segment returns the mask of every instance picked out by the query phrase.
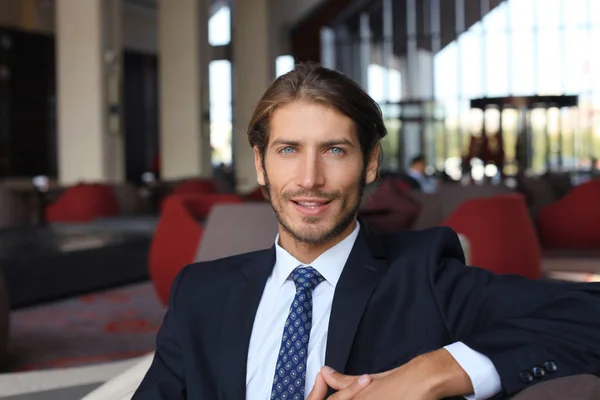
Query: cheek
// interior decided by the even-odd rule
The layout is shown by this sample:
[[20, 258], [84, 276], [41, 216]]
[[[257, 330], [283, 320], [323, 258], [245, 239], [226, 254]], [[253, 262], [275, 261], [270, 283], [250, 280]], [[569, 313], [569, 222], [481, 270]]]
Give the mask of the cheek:
[[350, 163], [343, 165], [340, 163], [333, 165], [328, 169], [327, 180], [330, 186], [339, 188], [345, 190], [343, 191], [349, 190], [359, 184], [362, 174], [362, 170], [358, 168], [356, 163]]
[[270, 163], [272, 164], [267, 165], [265, 170], [267, 179], [272, 191], [276, 195], [282, 191], [286, 187], [288, 183], [292, 178], [292, 168], [286, 168], [275, 163]]

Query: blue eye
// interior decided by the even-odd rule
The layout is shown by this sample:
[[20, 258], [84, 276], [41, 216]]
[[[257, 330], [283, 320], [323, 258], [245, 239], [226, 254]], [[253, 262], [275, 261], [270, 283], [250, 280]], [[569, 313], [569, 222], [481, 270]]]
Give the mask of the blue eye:
[[280, 150], [280, 152], [284, 154], [291, 154], [294, 150], [294, 148], [290, 147], [286, 147]]
[[329, 149], [331, 153], [332, 153], [336, 155], [341, 155], [345, 152], [344, 151], [342, 148], [336, 147], [334, 147]]

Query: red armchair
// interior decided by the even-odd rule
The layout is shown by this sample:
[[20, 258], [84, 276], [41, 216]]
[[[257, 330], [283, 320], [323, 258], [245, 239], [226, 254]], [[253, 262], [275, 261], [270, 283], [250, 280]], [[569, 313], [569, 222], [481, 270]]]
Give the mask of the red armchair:
[[175, 186], [172, 193], [182, 195], [205, 194], [212, 194], [217, 193], [217, 188], [215, 182], [211, 179], [189, 179], [181, 182]]
[[458, 233], [465, 235], [470, 244], [471, 264], [501, 274], [517, 274], [532, 279], [540, 279], [541, 271], [541, 255], [539, 243], [523, 197], [517, 194], [509, 194], [491, 197], [471, 199], [460, 204], [452, 214], [442, 224], [452, 228]]
[[158, 297], [163, 304], [167, 306], [172, 282], [179, 271], [186, 265], [194, 261], [203, 233], [203, 229], [199, 219], [205, 218], [214, 204], [229, 203], [239, 203], [243, 200], [237, 195], [224, 195], [211, 194], [207, 195], [169, 195], [162, 204], [162, 212], [151, 245], [149, 259], [149, 269], [152, 282]]
[[47, 222], [88, 222], [100, 217], [112, 217], [120, 214], [119, 205], [112, 186], [105, 184], [79, 184], [68, 189], [53, 203], [46, 207], [45, 213]]
[[586, 250], [591, 249], [600, 249], [600, 179], [595, 179], [575, 187], [562, 199], [539, 210], [537, 222], [543, 246], [551, 248]]

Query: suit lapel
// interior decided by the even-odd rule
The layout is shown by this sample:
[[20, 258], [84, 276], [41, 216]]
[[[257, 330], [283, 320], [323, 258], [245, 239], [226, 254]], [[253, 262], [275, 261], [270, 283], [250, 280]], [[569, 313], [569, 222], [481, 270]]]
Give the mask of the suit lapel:
[[361, 319], [367, 304], [385, 271], [385, 252], [378, 238], [365, 224], [361, 222], [361, 231], [356, 241], [336, 287], [330, 319], [327, 344], [325, 364], [341, 372], [345, 370], [352, 345]]
[[267, 279], [273, 269], [275, 258], [275, 252], [274, 247], [269, 250], [259, 253], [242, 267], [240, 280], [233, 285], [226, 298], [223, 313], [223, 320], [221, 329], [222, 347], [219, 363], [218, 376], [219, 398], [226, 399], [242, 399], [246, 397], [246, 381], [247, 359], [250, 338], [256, 313]]

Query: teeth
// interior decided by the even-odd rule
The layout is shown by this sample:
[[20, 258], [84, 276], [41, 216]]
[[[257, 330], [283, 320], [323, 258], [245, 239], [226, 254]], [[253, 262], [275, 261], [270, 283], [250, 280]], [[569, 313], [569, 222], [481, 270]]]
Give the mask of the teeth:
[[321, 203], [311, 202], [298, 202], [301, 206], [311, 208], [315, 208], [321, 205]]

